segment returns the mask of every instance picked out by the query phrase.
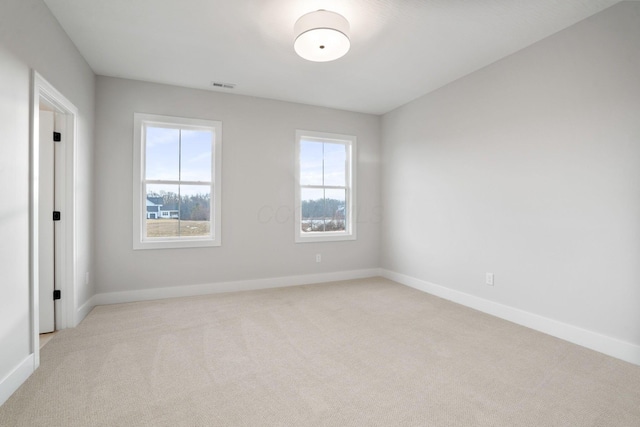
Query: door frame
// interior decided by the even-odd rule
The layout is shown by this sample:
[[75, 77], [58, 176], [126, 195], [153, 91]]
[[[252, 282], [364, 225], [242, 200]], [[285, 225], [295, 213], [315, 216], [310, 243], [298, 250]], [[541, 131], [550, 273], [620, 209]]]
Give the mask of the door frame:
[[30, 153], [30, 268], [31, 341], [35, 370], [39, 365], [39, 228], [38, 224], [39, 204], [39, 168], [40, 164], [39, 141], [39, 124], [40, 103], [44, 102], [58, 113], [64, 114], [66, 133], [54, 166], [64, 172], [59, 175], [65, 180], [61, 185], [56, 185], [56, 199], [62, 208], [62, 219], [58, 225], [56, 237], [57, 241], [55, 250], [56, 262], [56, 278], [60, 280], [56, 285], [63, 297], [55, 302], [55, 318], [56, 330], [76, 326], [77, 299], [76, 294], [77, 284], [76, 221], [75, 209], [76, 199], [76, 173], [77, 123], [78, 109], [37, 72], [32, 70], [32, 85]]

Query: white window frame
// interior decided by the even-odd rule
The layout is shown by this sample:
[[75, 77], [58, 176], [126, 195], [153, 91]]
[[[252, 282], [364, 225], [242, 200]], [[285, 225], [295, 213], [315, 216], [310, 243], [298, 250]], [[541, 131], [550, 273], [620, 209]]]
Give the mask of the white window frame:
[[[357, 154], [357, 136], [304, 130], [297, 130], [295, 142], [295, 218], [294, 222], [296, 243], [336, 241], [356, 240], [356, 176]], [[301, 173], [300, 148], [302, 139], [313, 139], [319, 142], [340, 143], [347, 147], [346, 170], [346, 194], [345, 199], [347, 210], [345, 218], [346, 222], [346, 231], [309, 232], [303, 233], [301, 225], [302, 209], [301, 190], [305, 188], [319, 188], [330, 189], [343, 187], [300, 185], [300, 178]]]
[[[221, 246], [221, 175], [222, 123], [217, 121], [138, 113], [134, 113], [133, 175], [133, 249], [161, 249], [207, 247]], [[214, 134], [212, 152], [212, 179], [210, 191], [211, 197], [210, 216], [210, 225], [211, 235], [205, 236], [150, 238], [146, 238], [146, 226], [147, 216], [146, 212], [145, 149], [145, 130], [146, 125], [156, 125], [186, 129], [203, 130], [212, 130]], [[182, 184], [202, 184], [202, 182], [181, 181]], [[164, 183], [166, 182], [150, 181], [150, 183]], [[162, 217], [159, 211], [157, 217]]]

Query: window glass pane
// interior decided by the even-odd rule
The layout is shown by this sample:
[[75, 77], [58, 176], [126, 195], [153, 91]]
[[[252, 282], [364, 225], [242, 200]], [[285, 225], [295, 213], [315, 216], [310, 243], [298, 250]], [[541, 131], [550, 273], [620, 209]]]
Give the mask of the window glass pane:
[[180, 217], [180, 230], [181, 236], [209, 236], [211, 233], [210, 221], [211, 213], [211, 201], [210, 186], [206, 185], [180, 185], [181, 194]]
[[146, 238], [179, 237], [179, 232], [178, 215], [175, 208], [179, 203], [178, 191], [179, 185], [150, 184], [146, 186]]
[[147, 180], [179, 180], [179, 130], [177, 129], [147, 126], [146, 129], [146, 139], [145, 144], [146, 148], [145, 157], [146, 161], [145, 168], [145, 176]]
[[313, 189], [303, 188], [301, 191], [301, 231], [303, 232], [324, 231], [324, 209], [324, 189]]
[[324, 185], [331, 186], [346, 186], [346, 175], [345, 171], [346, 165], [346, 144], [324, 143]]
[[300, 144], [300, 185], [323, 185], [323, 143], [309, 140], [301, 139]]
[[213, 133], [210, 131], [196, 130], [183, 130], [181, 142], [181, 180], [186, 181], [193, 181], [212, 182], [212, 161]]
[[299, 205], [299, 213], [296, 217], [295, 243], [349, 240], [356, 240], [356, 223], [350, 223], [351, 217], [355, 216], [354, 203], [351, 199], [355, 191], [351, 177], [355, 172], [356, 140], [355, 136], [310, 131], [296, 130], [296, 141], [299, 154], [297, 166], [299, 170], [296, 197], [296, 201]]
[[324, 202], [325, 206], [325, 231], [346, 231], [346, 190], [342, 189], [325, 189], [325, 198]]
[[134, 113], [135, 128], [133, 176], [136, 181], [140, 177], [140, 185], [135, 192], [141, 203], [134, 203], [134, 213], [139, 220], [133, 223], [133, 249], [152, 249], [220, 246], [220, 203], [212, 197], [219, 197], [220, 182], [214, 178], [220, 165], [221, 122], [205, 120]]

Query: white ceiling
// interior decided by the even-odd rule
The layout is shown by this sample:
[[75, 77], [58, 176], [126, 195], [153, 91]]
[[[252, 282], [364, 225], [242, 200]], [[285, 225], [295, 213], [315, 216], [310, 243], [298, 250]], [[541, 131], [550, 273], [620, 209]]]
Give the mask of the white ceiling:
[[[94, 71], [98, 74], [269, 98], [376, 114], [384, 113], [506, 56], [619, 2], [614, 0], [44, 0]], [[330, 63], [307, 62], [296, 55], [293, 49], [293, 26], [299, 16], [318, 9], [326, 9], [342, 14], [350, 21], [352, 47], [345, 57]], [[213, 89], [211, 81], [237, 84], [236, 89]]]

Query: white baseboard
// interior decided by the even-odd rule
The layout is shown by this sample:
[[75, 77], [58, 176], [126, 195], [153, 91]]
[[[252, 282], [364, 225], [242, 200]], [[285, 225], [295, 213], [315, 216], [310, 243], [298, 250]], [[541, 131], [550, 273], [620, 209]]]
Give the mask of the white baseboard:
[[5, 403], [8, 398], [21, 386], [34, 371], [34, 355], [30, 354], [11, 372], [4, 378], [0, 382], [0, 406]]
[[97, 305], [101, 305], [161, 299], [202, 295], [227, 292], [244, 291], [293, 286], [365, 278], [379, 276], [379, 268], [371, 269], [357, 270], [294, 276], [212, 283], [205, 284], [180, 286], [116, 292], [100, 293], [93, 296], [83, 307], [90, 303], [91, 308]]
[[96, 296], [92, 297], [81, 306], [77, 309], [74, 321], [72, 327], [76, 327], [90, 312], [96, 305], [94, 301]]
[[478, 297], [385, 269], [380, 269], [381, 276], [399, 283], [477, 310], [579, 345], [640, 366], [640, 346], [598, 333], [522, 310]]

